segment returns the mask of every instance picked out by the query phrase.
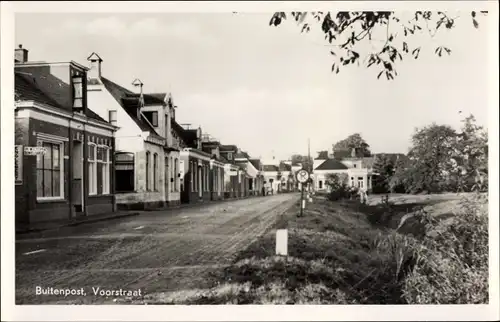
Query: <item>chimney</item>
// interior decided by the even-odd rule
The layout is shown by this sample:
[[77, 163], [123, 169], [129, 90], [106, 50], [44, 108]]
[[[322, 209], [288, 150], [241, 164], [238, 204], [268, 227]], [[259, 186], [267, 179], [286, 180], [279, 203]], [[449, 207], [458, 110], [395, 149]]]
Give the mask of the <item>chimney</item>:
[[143, 86], [144, 84], [139, 79], [135, 79], [132, 83], [133, 86], [138, 87], [139, 87], [140, 92], [139, 101], [139, 105], [137, 108], [137, 115], [138, 119], [141, 119], [141, 108], [142, 108], [144, 104], [143, 95]]
[[22, 44], [19, 44], [18, 48], [15, 49], [15, 63], [24, 63], [28, 61], [28, 50], [23, 48], [22, 49]]
[[87, 74], [89, 79], [100, 79], [101, 75], [101, 66], [102, 60], [99, 55], [97, 55], [94, 51], [87, 59], [90, 63], [90, 69]]
[[352, 148], [351, 155], [352, 158], [355, 158], [356, 156], [356, 148]]

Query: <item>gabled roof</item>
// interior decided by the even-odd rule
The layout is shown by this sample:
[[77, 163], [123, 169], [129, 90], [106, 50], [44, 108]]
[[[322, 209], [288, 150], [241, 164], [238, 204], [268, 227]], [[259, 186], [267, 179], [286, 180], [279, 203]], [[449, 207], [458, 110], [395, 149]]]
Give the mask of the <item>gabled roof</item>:
[[260, 170], [262, 166], [262, 164], [260, 160], [258, 159], [251, 159], [249, 160], [252, 165], [258, 170]]
[[237, 151], [238, 149], [236, 145], [222, 145], [219, 147], [220, 151], [224, 152]]
[[173, 119], [171, 119], [171, 124], [172, 128], [179, 136], [187, 147], [196, 148], [197, 148], [196, 143], [198, 131], [197, 129], [185, 129]]
[[[104, 86], [126, 112], [134, 121], [142, 131], [147, 132], [149, 131], [151, 136], [155, 136], [161, 138], [156, 131], [148, 122], [141, 118], [137, 117], [137, 109], [139, 105], [139, 95], [119, 85], [104, 77], [101, 77], [101, 80]], [[146, 94], [143, 99], [146, 101]]]
[[237, 152], [234, 156], [235, 159], [248, 159], [250, 158], [248, 154], [249, 153], [247, 153], [243, 151], [239, 151], [241, 152]]
[[321, 163], [316, 169], [313, 170], [342, 170], [347, 169], [349, 168], [339, 161], [335, 159], [328, 159], [324, 161], [326, 162]]
[[[67, 110], [63, 105], [54, 99], [52, 97], [58, 97], [63, 95], [62, 91], [68, 90], [68, 86], [64, 86], [49, 77], [37, 77], [33, 70], [29, 74], [16, 72], [15, 75], [15, 96], [21, 100], [30, 100], [62, 109]], [[103, 122], [108, 123], [108, 122], [88, 108], [85, 111], [85, 115], [90, 118]], [[44, 90], [42, 90], [38, 84], [43, 84], [43, 82], [50, 82], [53, 84], [44, 84], [47, 86], [43, 86]], [[51, 92], [47, 93], [47, 88]], [[51, 97], [50, 94], [54, 95]]]

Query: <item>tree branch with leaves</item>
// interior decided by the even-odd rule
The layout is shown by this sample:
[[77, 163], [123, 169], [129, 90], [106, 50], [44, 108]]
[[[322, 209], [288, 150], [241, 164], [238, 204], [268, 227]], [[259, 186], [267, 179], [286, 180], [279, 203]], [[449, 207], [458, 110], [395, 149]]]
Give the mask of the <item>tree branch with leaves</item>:
[[[269, 24], [277, 27], [291, 16], [301, 28], [301, 32], [310, 32], [313, 24], [319, 24], [328, 46], [332, 48], [330, 52], [334, 59], [332, 66], [332, 71], [338, 74], [343, 67], [356, 64], [370, 68], [376, 65], [380, 70], [377, 79], [384, 75], [390, 81], [398, 74], [395, 68], [396, 63], [403, 61], [403, 56], [409, 56], [418, 60], [421, 50], [421, 46], [410, 47], [409, 39], [418, 33], [428, 32], [430, 37], [434, 38], [441, 29], [451, 29], [455, 27], [458, 16], [451, 16], [448, 12], [417, 11], [409, 17], [403, 17], [405, 14], [388, 11], [355, 11], [319, 12], [292, 12], [288, 15], [284, 12], [276, 12], [272, 17]], [[361, 56], [360, 45], [365, 39], [372, 43], [378, 42], [382, 44], [381, 48], [373, 49], [360, 64]], [[471, 11], [470, 16], [474, 27], [479, 28], [478, 17], [487, 15], [488, 11]], [[445, 53], [450, 55], [452, 50], [444, 46], [437, 46], [434, 51], [440, 58]], [[395, 39], [402, 39], [399, 45]], [[312, 17], [312, 21], [308, 21], [307, 17]], [[381, 39], [376, 39], [376, 36], [381, 36]]]

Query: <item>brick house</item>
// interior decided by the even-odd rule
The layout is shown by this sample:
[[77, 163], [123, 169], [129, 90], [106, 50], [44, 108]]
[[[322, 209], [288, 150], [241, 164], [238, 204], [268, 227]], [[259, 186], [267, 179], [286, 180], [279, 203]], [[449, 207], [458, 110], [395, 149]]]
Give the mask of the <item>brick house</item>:
[[210, 174], [211, 200], [219, 200], [226, 199], [231, 197], [229, 191], [226, 190], [226, 176], [225, 165], [229, 162], [220, 154], [220, 147], [221, 145], [219, 141], [213, 138], [208, 135], [203, 135], [202, 140], [202, 150], [207, 153], [211, 154]]
[[130, 209], [149, 209], [180, 204], [180, 181], [179, 177], [180, 161], [179, 147], [172, 136], [171, 119], [175, 113], [175, 108], [171, 94], [167, 93], [143, 93], [143, 83], [137, 79], [132, 82], [139, 92], [132, 91], [103, 76], [102, 71], [102, 59], [95, 52], [88, 57], [91, 66], [88, 75], [88, 94], [89, 104], [95, 108], [95, 112], [105, 119], [119, 127], [116, 134], [116, 151], [115, 155], [116, 169], [116, 197], [119, 208]]
[[223, 163], [213, 158], [212, 154], [203, 150], [202, 141], [202, 133], [201, 128], [194, 129], [184, 128], [174, 119], [172, 121], [172, 127], [178, 138], [180, 147], [181, 173], [180, 179], [181, 181], [181, 203], [196, 203], [223, 199], [224, 180]]
[[116, 203], [114, 194], [113, 155], [115, 148], [114, 136], [116, 128], [97, 115], [88, 107], [87, 94], [87, 68], [73, 61], [56, 63], [28, 61], [28, 51], [20, 46], [15, 52], [15, 178], [15, 204], [16, 228], [21, 229], [43, 222], [74, 219], [78, 217], [109, 213], [116, 210]]
[[246, 170], [240, 166], [236, 160], [236, 157], [240, 150], [236, 145], [221, 145], [219, 148], [221, 154], [227, 162], [225, 166], [226, 181], [225, 182], [226, 190], [230, 191], [230, 197], [235, 198], [239, 198], [243, 197], [248, 196], [248, 182], [249, 184], [247, 175]]

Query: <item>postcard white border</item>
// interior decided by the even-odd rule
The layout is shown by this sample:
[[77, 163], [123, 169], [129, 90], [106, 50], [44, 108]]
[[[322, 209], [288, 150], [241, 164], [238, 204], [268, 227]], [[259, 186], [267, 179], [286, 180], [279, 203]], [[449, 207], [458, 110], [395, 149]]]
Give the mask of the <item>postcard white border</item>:
[[13, 78], [14, 28], [14, 12], [207, 12], [263, 12], [328, 9], [332, 4], [327, 2], [218, 2], [211, 1], [183, 2], [127, 2], [119, 6], [116, 2], [41, 2], [1, 2], [1, 9], [1, 135], [1, 186], [2, 190], [1, 215], [2, 274], [1, 279], [2, 320], [41, 321], [70, 321], [110, 320], [137, 321], [141, 320], [156, 321], [164, 320], [181, 321], [233, 321], [246, 320], [250, 321], [279, 320], [301, 321], [310, 320], [324, 321], [341, 320], [455, 320], [460, 321], [487, 320], [499, 320], [499, 230], [498, 183], [499, 174], [498, 151], [498, 122], [499, 118], [498, 73], [498, 1], [355, 1], [335, 2], [335, 8], [348, 10], [488, 10], [491, 51], [488, 56], [491, 64], [490, 83], [489, 129], [490, 139], [490, 249], [490, 305], [393, 306], [389, 305], [357, 306], [252, 306], [80, 306], [14, 306], [14, 299], [14, 224], [13, 153], [14, 131], [13, 110]]

